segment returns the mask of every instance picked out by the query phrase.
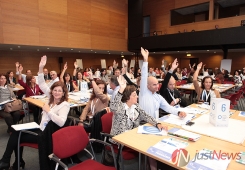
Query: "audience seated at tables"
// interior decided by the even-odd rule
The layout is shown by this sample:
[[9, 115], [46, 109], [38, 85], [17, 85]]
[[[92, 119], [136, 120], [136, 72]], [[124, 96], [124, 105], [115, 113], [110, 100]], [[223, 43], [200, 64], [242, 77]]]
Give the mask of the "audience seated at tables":
[[66, 71], [68, 67], [66, 62], [64, 66], [64, 67], [60, 75], [60, 81], [64, 83], [65, 83], [66, 86], [68, 90], [68, 92], [78, 91], [78, 88], [72, 80], [71, 74], [70, 74], [66, 72]]
[[94, 75], [96, 79], [97, 78], [100, 78], [101, 73], [99, 69], [100, 68], [97, 68]]
[[222, 74], [224, 75], [224, 79], [227, 80], [229, 79], [229, 74], [228, 70], [222, 69]]
[[7, 84], [11, 85], [12, 87], [16, 86], [14, 85], [17, 84], [16, 77], [15, 79], [13, 71], [8, 71], [6, 75], [7, 77]]
[[59, 81], [59, 78], [56, 71], [50, 71], [51, 80], [47, 83], [48, 87], [50, 88], [55, 82]]
[[154, 72], [153, 68], [149, 68], [149, 71], [148, 76], [151, 77], [149, 76], [156, 77], [156, 73]]
[[[28, 75], [32, 75], [32, 74], [31, 70], [27, 69], [29, 70], [26, 70], [26, 74], [21, 74], [23, 82], [26, 83], [26, 76]], [[15, 63], [16, 67], [16, 75], [20, 75], [19, 74], [18, 70], [20, 65], [19, 62], [17, 62]]]
[[[138, 98], [135, 87], [131, 85], [126, 86], [126, 80], [122, 77], [124, 76], [119, 76], [118, 80], [120, 87], [119, 85], [120, 88], [114, 99], [110, 105], [110, 108], [113, 113], [112, 127], [111, 132], [110, 134], [114, 136], [122, 133], [128, 130], [130, 130], [139, 126], [141, 121], [143, 120], [151, 124], [156, 127], [160, 130], [164, 130], [163, 129], [167, 130], [167, 126], [164, 126], [157, 122], [153, 117], [148, 114], [142, 109], [141, 109], [137, 103], [137, 98]], [[152, 161], [154, 163], [150, 162], [151, 170], [156, 170], [157, 166], [156, 162]]]
[[160, 78], [160, 71], [157, 67], [154, 72], [156, 73], [156, 78]]
[[178, 80], [182, 80], [182, 73], [180, 68], [179, 67], [177, 68], [175, 73], [178, 79]]
[[181, 106], [182, 107], [186, 107], [187, 105], [187, 103], [183, 97], [181, 97], [180, 93], [175, 87], [176, 80], [172, 77], [172, 73], [178, 66], [177, 59], [175, 59], [175, 60], [172, 64], [172, 65], [171, 69], [170, 69], [165, 77], [166, 78], [162, 81], [162, 85], [159, 91], [160, 93], [170, 105], [175, 107], [177, 108]]
[[[70, 109], [70, 106], [68, 102], [68, 92], [66, 86], [61, 82], [60, 81], [56, 82], [49, 88], [45, 82], [44, 78], [43, 69], [46, 63], [46, 56], [43, 56], [40, 61], [39, 68], [38, 79], [40, 87], [45, 94], [49, 97], [49, 101], [43, 105], [42, 119], [40, 125], [40, 129], [35, 129], [32, 131], [41, 134], [45, 129], [45, 128], [49, 121], [53, 121], [55, 123], [59, 126], [62, 127], [66, 121], [68, 113]], [[13, 151], [15, 151], [15, 156], [16, 160], [11, 168], [15, 170], [18, 169], [17, 164], [17, 148], [19, 132], [17, 131], [13, 131], [8, 141], [8, 143], [6, 149], [0, 162], [0, 169], [8, 169], [10, 166], [10, 161]], [[38, 143], [38, 136], [32, 135], [27, 133], [23, 133], [20, 140], [21, 143], [25, 142], [30, 143]], [[21, 147], [20, 150], [20, 167], [24, 168], [25, 164], [25, 163], [22, 157], [23, 147]]]
[[187, 83], [193, 83], [193, 77], [194, 71], [190, 71], [188, 74], [186, 81], [187, 79]]
[[[13, 92], [13, 88], [11, 86], [7, 85], [7, 77], [6, 75], [1, 73], [0, 76], [0, 103], [1, 103], [8, 100], [16, 100], [16, 97], [14, 93]], [[4, 107], [1, 106], [0, 109], [0, 117], [2, 117], [5, 121], [8, 127], [7, 132], [8, 133], [10, 133], [14, 130], [11, 127], [11, 125], [13, 125], [17, 123], [20, 119], [21, 116], [20, 111], [14, 111], [9, 113], [4, 111]]]
[[[18, 71], [19, 71], [18, 81], [21, 86], [24, 87], [25, 91], [25, 97], [36, 96], [34, 95], [39, 95], [43, 94], [42, 90], [40, 89], [39, 85], [36, 84], [36, 80], [35, 76], [29, 75], [26, 76], [26, 83], [23, 82], [21, 74], [23, 70], [23, 68], [24, 67], [20, 66]], [[28, 103], [29, 110], [31, 110], [33, 114], [34, 120], [38, 125], [39, 123], [38, 117], [39, 115], [39, 110], [38, 106], [36, 106], [30, 103]]]
[[234, 72], [234, 76], [233, 77], [236, 87], [236, 89], [239, 89], [242, 85], [242, 79], [240, 75], [241, 75], [240, 71], [239, 70], [235, 70]]
[[44, 77], [45, 81], [50, 80], [51, 80], [51, 78], [50, 73], [49, 73], [47, 68], [45, 68], [43, 69]]
[[219, 91], [211, 89], [213, 88], [213, 82], [212, 77], [208, 76], [207, 76], [203, 78], [201, 83], [201, 87], [200, 87], [198, 82], [197, 79], [199, 72], [202, 67], [202, 62], [197, 65], [197, 69], [194, 74], [193, 77], [193, 84], [196, 92], [197, 94], [199, 104], [200, 103], [206, 102], [206, 103], [210, 104], [211, 97], [212, 98], [220, 98], [220, 94]]
[[74, 65], [75, 67], [73, 73], [73, 80], [77, 81], [76, 82], [76, 86], [77, 85], [80, 92], [83, 88], [84, 89], [88, 90], [91, 85], [91, 83], [89, 79], [87, 77], [83, 76], [83, 74], [81, 70], [77, 71], [78, 66], [76, 61], [75, 63], [74, 61]]
[[108, 84], [109, 82], [109, 78], [107, 74], [106, 73], [106, 69], [101, 69], [101, 74], [99, 78]]
[[82, 122], [88, 118], [86, 117], [92, 117], [98, 112], [107, 107], [108, 107], [109, 102], [109, 98], [107, 94], [107, 92], [106, 83], [102, 80], [97, 80], [96, 83], [93, 79], [92, 82], [93, 92], [90, 99], [86, 105], [86, 106], [83, 110], [81, 115], [80, 116], [80, 121], [82, 121]]

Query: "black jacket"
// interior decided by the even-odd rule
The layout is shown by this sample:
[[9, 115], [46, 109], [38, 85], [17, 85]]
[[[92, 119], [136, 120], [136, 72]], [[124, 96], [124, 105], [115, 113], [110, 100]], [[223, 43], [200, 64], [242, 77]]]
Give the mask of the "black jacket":
[[[169, 81], [172, 75], [169, 71], [165, 77], [166, 78], [162, 81], [162, 85], [159, 91], [160, 95], [170, 104], [173, 100], [170, 94], [169, 95], [169, 90], [167, 88]], [[181, 102], [177, 104], [180, 104], [180, 106], [185, 107], [187, 106], [187, 103], [185, 99], [181, 96], [180, 92], [176, 89], [174, 89], [174, 98], [180, 98], [181, 100]]]

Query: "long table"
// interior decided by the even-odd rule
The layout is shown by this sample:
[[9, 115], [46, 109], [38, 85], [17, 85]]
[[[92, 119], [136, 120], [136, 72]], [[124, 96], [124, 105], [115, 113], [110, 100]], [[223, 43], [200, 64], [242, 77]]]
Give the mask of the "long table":
[[[157, 160], [165, 164], [167, 164], [175, 168], [180, 169], [186, 169], [186, 166], [182, 167], [178, 167], [171, 162], [170, 162], [148, 153], [147, 151], [150, 147], [154, 145], [163, 139], [171, 137], [169, 136], [162, 136], [152, 135], [138, 134], [137, 132], [137, 128], [128, 131], [113, 137], [115, 141], [123, 145], [128, 147], [141, 153]], [[185, 148], [188, 152], [190, 155], [190, 159], [192, 160], [197, 152], [205, 148], [207, 149], [219, 151], [221, 150], [222, 153], [230, 153], [228, 154], [235, 153], [233, 154], [238, 153], [241, 151], [245, 151], [245, 144], [236, 144], [211, 137], [205, 135], [201, 135], [201, 137], [198, 141], [194, 142], [188, 142], [188, 146]], [[245, 165], [238, 163], [234, 160], [231, 160], [231, 161], [227, 169], [230, 170], [236, 170], [245, 169]], [[245, 121], [245, 118], [243, 117], [238, 116], [239, 112], [240, 111], [232, 110], [233, 114], [231, 118], [237, 119]], [[163, 124], [168, 125], [169, 130], [170, 129], [177, 126], [176, 125], [168, 124], [161, 122]], [[185, 141], [184, 139], [179, 138], [177, 139]], [[174, 139], [176, 137], [170, 136]], [[178, 128], [182, 128], [180, 127], [178, 126]], [[191, 105], [194, 106], [195, 108], [195, 105]]]

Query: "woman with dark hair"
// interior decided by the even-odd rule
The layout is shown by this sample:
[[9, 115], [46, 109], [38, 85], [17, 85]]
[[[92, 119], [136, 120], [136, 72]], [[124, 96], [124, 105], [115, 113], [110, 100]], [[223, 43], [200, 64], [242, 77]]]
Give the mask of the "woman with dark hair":
[[[16, 97], [13, 91], [12, 87], [8, 86], [7, 84], [6, 75], [4, 74], [0, 74], [0, 103], [9, 100], [16, 100]], [[4, 105], [0, 105], [0, 116], [5, 119], [5, 121], [8, 126], [7, 133], [11, 133], [12, 131], [11, 125], [13, 125], [17, 123], [20, 119], [20, 111], [15, 111], [8, 113], [4, 111]]]
[[78, 70], [77, 72], [77, 68], [78, 68], [77, 62], [74, 62], [75, 69], [74, 70], [73, 74], [73, 78], [76, 82], [76, 84], [78, 87], [78, 88], [80, 92], [83, 88], [84, 89], [88, 90], [91, 84], [91, 83], [87, 77], [85, 76], [83, 76], [82, 70]]
[[66, 86], [68, 90], [68, 92], [78, 91], [78, 88], [72, 80], [72, 78], [70, 74], [66, 72], [67, 68], [68, 68], [67, 65], [67, 61], [64, 66], [64, 68], [61, 73], [60, 77], [60, 81], [65, 83]]
[[[141, 121], [143, 121], [147, 122], [156, 127], [161, 131], [163, 129], [167, 130], [167, 126], [163, 126], [162, 124], [157, 122], [155, 119], [140, 108], [137, 102], [138, 96], [136, 92], [136, 87], [132, 85], [126, 85], [126, 81], [121, 74], [118, 78], [118, 83], [119, 81], [120, 88], [114, 99], [110, 105], [110, 108], [113, 113], [112, 126], [111, 132], [110, 134], [114, 136], [122, 133], [128, 130], [130, 130], [139, 126]], [[156, 169], [156, 163], [153, 159], [149, 159], [151, 169]]]
[[106, 73], [106, 69], [102, 68], [104, 69], [101, 69], [101, 74], [100, 79], [107, 83], [109, 83], [109, 78], [107, 74]]
[[[19, 84], [25, 88], [25, 97], [36, 96], [34, 95], [39, 95], [43, 94], [42, 90], [40, 89], [39, 85], [36, 84], [36, 80], [35, 76], [29, 75], [26, 76], [26, 83], [23, 82], [21, 74], [22, 74], [23, 68], [21, 65], [18, 69], [18, 70], [20, 74], [18, 76], [18, 80]], [[38, 107], [30, 103], [28, 103], [28, 106], [31, 111], [32, 109], [34, 120], [37, 124], [39, 123], [38, 118], [39, 114], [38, 110], [40, 109]]]
[[233, 76], [234, 80], [235, 83], [236, 87], [236, 88], [240, 88], [242, 85], [242, 79], [240, 75], [242, 73], [238, 70], [235, 70], [234, 73], [234, 78]]
[[208, 76], [206, 76], [202, 79], [201, 86], [201, 88], [199, 85], [197, 79], [199, 72], [202, 67], [202, 62], [197, 65], [197, 69], [194, 74], [193, 77], [193, 84], [198, 97], [198, 102], [206, 102], [210, 104], [211, 97], [212, 98], [220, 98], [220, 94], [219, 91], [215, 90], [212, 89], [213, 85], [213, 82], [212, 77]]
[[97, 80], [96, 83], [93, 79], [92, 84], [93, 88], [93, 92], [89, 101], [86, 106], [83, 110], [82, 115], [81, 113], [80, 120], [82, 121], [86, 120], [87, 116], [93, 116], [98, 112], [107, 107], [108, 107], [109, 99], [108, 94], [107, 96], [107, 92], [106, 83], [102, 80]]
[[16, 77], [15, 79], [13, 71], [8, 71], [7, 74], [7, 83], [13, 86], [17, 83], [16, 81]]
[[[47, 58], [44, 55], [41, 59], [39, 66], [38, 80], [40, 87], [45, 94], [49, 97], [49, 101], [43, 105], [42, 110], [43, 110], [42, 115], [42, 119], [40, 125], [40, 129], [38, 129], [32, 130], [36, 133], [41, 134], [44, 130], [49, 121], [53, 121], [56, 124], [61, 127], [65, 124], [70, 108], [70, 104], [66, 101], [68, 101], [68, 92], [66, 87], [64, 83], [59, 81], [54, 83], [50, 89], [46, 84], [44, 79], [43, 68], [45, 66]], [[0, 162], [0, 170], [7, 169], [9, 169], [11, 156], [13, 151], [15, 151], [15, 159], [16, 159], [12, 167], [10, 168], [13, 170], [18, 169], [17, 164], [17, 148], [19, 132], [18, 131], [14, 131], [9, 138], [7, 146], [3, 156]], [[38, 143], [38, 136], [32, 135], [27, 133], [23, 133], [21, 136], [20, 142], [23, 143], [25, 142], [30, 143]], [[24, 168], [25, 167], [25, 163], [22, 157], [23, 146], [22, 148], [21, 146], [20, 153], [20, 167]]]

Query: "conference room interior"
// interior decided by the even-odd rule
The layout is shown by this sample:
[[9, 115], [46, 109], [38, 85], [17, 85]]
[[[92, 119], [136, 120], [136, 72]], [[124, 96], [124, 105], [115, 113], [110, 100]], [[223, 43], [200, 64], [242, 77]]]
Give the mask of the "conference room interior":
[[[231, 59], [230, 75], [233, 75], [235, 70], [242, 70], [245, 66], [245, 3], [240, 0], [199, 0], [196, 1], [186, 0], [78, 0], [49, 1], [43, 0], [28, 0], [22, 1], [10, 0], [8, 1], [0, 1], [0, 72], [5, 73], [10, 70], [15, 71], [15, 62], [20, 62], [24, 68], [24, 72], [30, 69], [34, 75], [38, 73], [38, 65], [42, 56], [46, 55], [48, 59], [46, 67], [49, 71], [54, 70], [60, 74], [66, 62], [68, 67], [67, 72], [72, 73], [74, 69], [73, 63], [78, 59], [82, 59], [83, 68], [89, 68], [89, 67], [102, 69], [102, 60], [106, 60], [106, 67], [113, 65], [114, 59], [118, 64], [118, 68], [122, 67], [122, 59], [128, 60], [130, 65], [131, 60], [143, 60], [140, 51], [141, 46], [149, 51], [149, 67], [161, 68], [163, 58], [167, 64], [172, 63], [176, 57], [180, 68], [188, 67], [194, 60], [197, 65], [200, 62], [206, 64], [206, 68], [214, 69], [220, 66], [223, 59]], [[29, 160], [25, 169], [34, 169], [38, 168], [38, 155], [35, 149], [25, 149], [23, 158]], [[3, 119], [0, 119], [0, 139], [0, 155], [2, 155], [6, 146], [9, 134], [5, 133], [7, 128]], [[126, 163], [125, 169], [137, 169], [137, 158], [132, 162]], [[135, 65], [136, 69], [140, 65]]]

